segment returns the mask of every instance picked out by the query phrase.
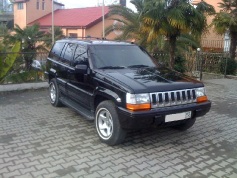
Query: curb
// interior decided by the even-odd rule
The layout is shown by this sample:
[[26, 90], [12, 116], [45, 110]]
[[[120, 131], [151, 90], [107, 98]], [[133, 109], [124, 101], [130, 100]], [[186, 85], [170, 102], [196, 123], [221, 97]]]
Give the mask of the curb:
[[46, 82], [41, 82], [39, 83], [30, 83], [16, 84], [12, 84], [0, 85], [0, 92], [4, 92], [17, 91], [27, 90], [34, 89], [39, 89], [46, 88], [48, 87], [48, 83]]
[[231, 79], [237, 80], [237, 76], [229, 75], [227, 75], [226, 78]]

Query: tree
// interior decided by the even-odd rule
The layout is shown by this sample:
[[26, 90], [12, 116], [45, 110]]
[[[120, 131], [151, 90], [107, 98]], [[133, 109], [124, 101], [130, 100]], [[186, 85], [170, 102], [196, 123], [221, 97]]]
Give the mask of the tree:
[[[144, 46], [151, 51], [164, 49], [164, 50], [169, 49], [170, 58], [169, 61], [169, 66], [173, 69], [175, 62], [175, 54], [177, 50], [177, 44], [179, 45], [179, 49], [183, 49], [182, 41], [187, 41], [191, 42], [190, 44], [186, 43], [185, 47], [186, 46], [192, 47], [193, 43], [198, 44], [194, 41], [200, 41], [201, 34], [207, 29], [207, 21], [206, 19], [207, 15], [211, 15], [215, 12], [213, 6], [210, 5], [203, 1], [197, 4], [196, 3], [196, 8], [190, 4], [189, 0], [135, 0], [131, 1], [135, 6], [137, 8], [137, 12], [133, 12], [132, 10], [125, 8], [121, 6], [112, 6], [110, 9], [110, 15], [118, 15], [122, 17], [122, 18], [117, 17], [113, 19], [123, 23], [125, 25], [120, 29], [124, 32], [118, 39], [137, 39], [139, 44]], [[112, 31], [116, 27], [111, 26], [107, 28], [107, 33]], [[166, 46], [168, 42], [168, 49]]]
[[[43, 39], [45, 46], [49, 49], [51, 49], [52, 45], [52, 30], [51, 30], [47, 33], [46, 33], [44, 38]], [[59, 40], [63, 38], [65, 38], [65, 34], [64, 36], [62, 29], [61, 28], [56, 26], [54, 29], [54, 35], [55, 41]]]
[[147, 0], [146, 5], [147, 11], [144, 17], [144, 29], [143, 27], [144, 32], [148, 33], [148, 41], [153, 40], [151, 39], [156, 38], [160, 35], [165, 36], [169, 44], [170, 62], [169, 61], [170, 68], [174, 68], [175, 60], [175, 55], [177, 39], [183, 34], [191, 34], [197, 38], [200, 38], [201, 34], [206, 30], [207, 24], [206, 15], [212, 14], [215, 12], [213, 7], [203, 1], [197, 4], [196, 3], [196, 8], [190, 4], [189, 0]]
[[212, 24], [214, 27], [214, 28], [218, 34], [224, 34], [228, 32], [229, 33], [231, 42], [230, 43], [230, 48], [229, 50], [230, 54], [230, 58], [234, 60], [236, 56], [235, 51], [236, 51], [237, 41], [237, 1], [235, 0], [222, 0], [222, 2], [220, 3], [218, 3], [220, 8], [221, 8], [221, 11], [215, 15], [215, 17], [212, 22]]
[[36, 24], [32, 26], [28, 26], [23, 29], [21, 29], [17, 24], [13, 30], [14, 34], [14, 35], [9, 34], [5, 36], [4, 41], [4, 43], [8, 43], [13, 44], [17, 42], [20, 42], [21, 44], [21, 52], [26, 54], [24, 57], [26, 69], [28, 70], [31, 68], [31, 64], [34, 57], [37, 51], [41, 50], [42, 51], [46, 50], [44, 46], [42, 44], [42, 40], [44, 36], [45, 33], [39, 30], [39, 25]]
[[116, 17], [110, 18], [117, 21], [124, 25], [118, 26], [112, 25], [106, 28], [105, 34], [107, 35], [115, 30], [121, 30], [123, 33], [115, 39], [123, 40], [127, 40], [128, 39], [133, 40], [135, 39], [137, 43], [141, 44], [145, 44], [147, 35], [141, 31], [143, 14], [144, 14], [144, 5], [143, 0], [132, 0], [131, 3], [136, 7], [137, 11], [136, 13], [132, 10], [123, 6], [118, 5], [114, 5], [110, 6], [110, 11], [109, 16], [115, 16]]

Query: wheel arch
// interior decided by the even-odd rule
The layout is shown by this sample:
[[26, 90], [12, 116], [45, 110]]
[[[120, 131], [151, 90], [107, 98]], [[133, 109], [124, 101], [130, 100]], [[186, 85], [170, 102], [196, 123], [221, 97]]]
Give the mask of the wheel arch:
[[95, 93], [93, 103], [94, 111], [95, 111], [98, 105], [102, 102], [106, 100], [110, 100], [114, 102], [116, 106], [117, 105], [121, 105], [121, 102], [118, 102], [122, 99], [118, 99], [121, 97], [118, 94], [113, 91], [112, 91], [108, 89], [98, 89]]

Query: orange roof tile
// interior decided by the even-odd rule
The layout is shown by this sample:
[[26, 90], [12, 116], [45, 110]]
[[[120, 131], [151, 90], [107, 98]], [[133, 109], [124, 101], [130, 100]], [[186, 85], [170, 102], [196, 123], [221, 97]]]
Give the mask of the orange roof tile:
[[[89, 7], [85, 8], [65, 9], [60, 9], [55, 11], [54, 14], [54, 24], [55, 26], [66, 27], [89, 27], [101, 21], [102, 17], [102, 7]], [[37, 23], [41, 26], [51, 26], [52, 24], [52, 15], [51, 13], [27, 25], [31, 25]], [[105, 11], [105, 15], [108, 15], [109, 10], [110, 9], [106, 6], [104, 10]]]

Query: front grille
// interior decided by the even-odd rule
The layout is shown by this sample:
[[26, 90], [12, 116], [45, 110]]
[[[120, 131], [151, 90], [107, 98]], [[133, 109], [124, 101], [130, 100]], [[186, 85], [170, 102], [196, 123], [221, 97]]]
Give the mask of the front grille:
[[163, 92], [151, 93], [150, 95], [152, 108], [163, 107], [178, 105], [186, 104], [188, 103], [192, 103], [196, 102], [196, 98], [195, 89], [186, 89], [184, 90], [180, 90]]

